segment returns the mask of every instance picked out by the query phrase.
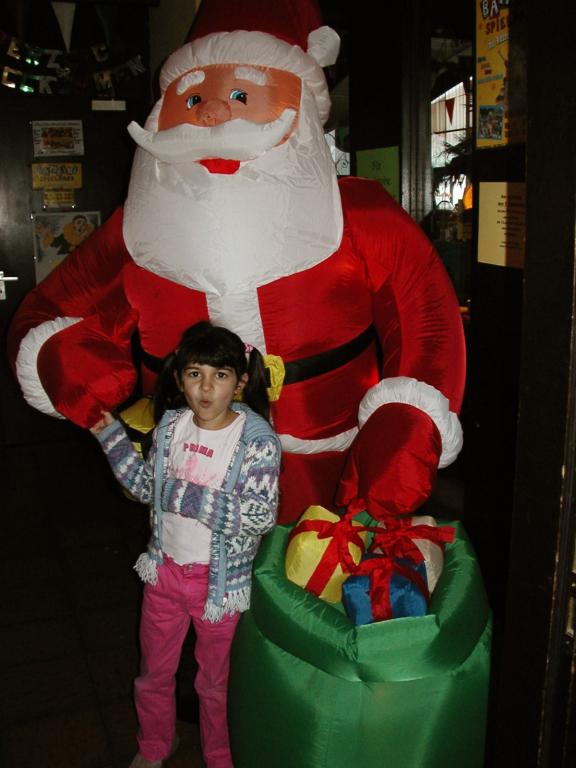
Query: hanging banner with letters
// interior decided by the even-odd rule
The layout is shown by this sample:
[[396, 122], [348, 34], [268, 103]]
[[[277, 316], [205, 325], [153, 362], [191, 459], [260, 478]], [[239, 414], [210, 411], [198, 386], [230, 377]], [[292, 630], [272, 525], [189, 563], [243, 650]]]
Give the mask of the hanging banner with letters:
[[125, 61], [114, 61], [107, 46], [103, 44], [95, 45], [90, 48], [67, 52], [62, 50], [42, 48], [22, 42], [0, 30], [0, 49], [1, 85], [25, 93], [56, 95], [78, 95], [82, 94], [103, 98], [114, 98], [123, 84], [147, 72], [141, 55], [136, 55]]

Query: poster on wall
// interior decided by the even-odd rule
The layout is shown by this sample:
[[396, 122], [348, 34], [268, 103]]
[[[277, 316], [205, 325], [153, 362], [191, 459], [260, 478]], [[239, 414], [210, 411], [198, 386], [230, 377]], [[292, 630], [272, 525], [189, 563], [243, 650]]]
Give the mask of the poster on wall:
[[43, 209], [68, 209], [73, 210], [76, 206], [75, 191], [72, 189], [45, 189], [43, 192]]
[[509, 144], [509, 107], [508, 98], [509, 26], [509, 0], [477, 0], [476, 13], [476, 145], [478, 149], [503, 146]]
[[34, 150], [34, 157], [84, 155], [83, 129], [81, 120], [66, 120], [54, 121], [40, 120], [32, 122], [32, 130]]
[[32, 217], [34, 244], [34, 252], [36, 283], [39, 283], [100, 225], [100, 212], [96, 211], [86, 212], [34, 213]]
[[45, 189], [80, 189], [82, 186], [82, 164], [75, 162], [53, 162], [51, 163], [32, 163], [32, 187], [34, 190]]
[[399, 201], [400, 193], [399, 170], [400, 165], [399, 160], [399, 146], [381, 148], [366, 150], [360, 150], [356, 152], [356, 158], [357, 172], [359, 176], [376, 180], [380, 182], [396, 201]]

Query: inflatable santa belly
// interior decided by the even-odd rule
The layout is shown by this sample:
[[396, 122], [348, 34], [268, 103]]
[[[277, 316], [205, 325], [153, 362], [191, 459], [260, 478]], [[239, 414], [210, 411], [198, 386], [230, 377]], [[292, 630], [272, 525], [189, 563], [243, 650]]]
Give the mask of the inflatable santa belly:
[[[279, 399], [271, 405], [276, 431], [304, 440], [319, 440], [333, 437], [357, 426], [358, 405], [367, 389], [378, 381], [376, 342], [372, 325], [372, 300], [363, 278], [364, 270], [357, 262], [351, 248], [342, 247], [336, 254], [313, 268], [269, 283], [257, 289], [258, 307], [252, 306], [249, 311], [259, 311], [266, 342], [266, 354], [281, 357], [286, 370], [286, 378]], [[153, 359], [163, 357], [176, 347], [183, 331], [195, 322], [209, 317], [206, 294], [157, 276], [131, 262], [124, 267], [124, 287], [129, 304], [139, 312], [138, 330], [144, 355], [143, 381], [146, 389], [151, 391], [155, 378]]]
[[[309, 270], [277, 280], [258, 289], [258, 306], [266, 340], [266, 354], [280, 356], [286, 369], [286, 379], [278, 400], [271, 405], [274, 426], [282, 438], [283, 449], [279, 522], [289, 522], [297, 519], [308, 505], [315, 503], [331, 507], [352, 435], [346, 436], [357, 428], [358, 405], [367, 389], [378, 381], [378, 356], [372, 320], [372, 300], [363, 278], [365, 271], [355, 258], [352, 249], [343, 247], [329, 259]], [[209, 315], [206, 294], [156, 276], [131, 262], [124, 267], [124, 288], [129, 302], [139, 313], [139, 332], [144, 362], [142, 379], [146, 391], [152, 391], [160, 359], [176, 347], [184, 329]], [[343, 444], [334, 450], [332, 438], [338, 436]]]

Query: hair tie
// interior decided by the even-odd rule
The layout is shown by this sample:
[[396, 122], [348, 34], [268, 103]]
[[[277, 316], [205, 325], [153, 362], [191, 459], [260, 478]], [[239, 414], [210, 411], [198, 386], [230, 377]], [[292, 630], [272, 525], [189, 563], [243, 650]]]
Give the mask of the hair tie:
[[245, 344], [245, 352], [247, 355], [251, 355], [250, 354], [254, 348], [253, 345], [246, 343]]

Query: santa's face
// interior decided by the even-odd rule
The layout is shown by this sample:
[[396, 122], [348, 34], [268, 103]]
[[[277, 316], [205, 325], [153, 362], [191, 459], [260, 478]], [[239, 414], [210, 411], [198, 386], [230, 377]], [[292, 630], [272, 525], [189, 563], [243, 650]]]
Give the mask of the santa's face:
[[[125, 205], [123, 232], [128, 249], [137, 265], [168, 279], [205, 293], [210, 317], [219, 324], [234, 328], [244, 339], [265, 351], [265, 341], [258, 311], [257, 288], [279, 278], [315, 266], [336, 251], [342, 236], [342, 211], [334, 165], [324, 137], [314, 96], [304, 81], [291, 72], [260, 66], [228, 64], [191, 68], [169, 86], [147, 120], [145, 130], [133, 123], [128, 130], [140, 146], [135, 158], [128, 197]], [[212, 159], [237, 162], [235, 170], [211, 169]]]
[[[215, 64], [191, 70], [171, 84], [166, 90], [158, 122], [158, 128], [162, 131], [186, 123], [201, 127], [209, 127], [223, 124], [232, 120], [243, 120], [262, 125], [275, 122], [288, 109], [297, 114], [301, 97], [301, 80], [293, 73], [268, 67], [226, 64]], [[284, 142], [293, 131], [296, 121], [296, 116], [286, 132], [278, 143]]]

